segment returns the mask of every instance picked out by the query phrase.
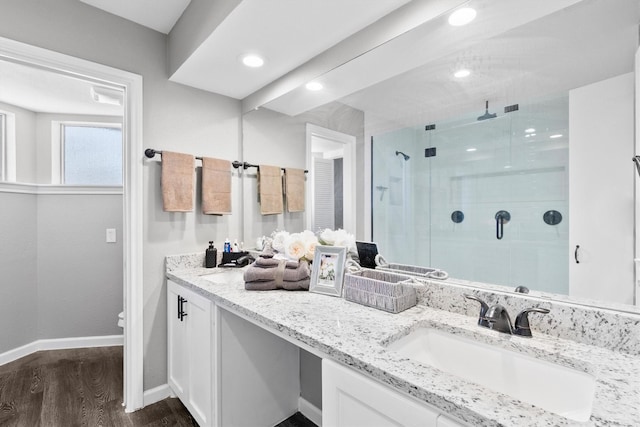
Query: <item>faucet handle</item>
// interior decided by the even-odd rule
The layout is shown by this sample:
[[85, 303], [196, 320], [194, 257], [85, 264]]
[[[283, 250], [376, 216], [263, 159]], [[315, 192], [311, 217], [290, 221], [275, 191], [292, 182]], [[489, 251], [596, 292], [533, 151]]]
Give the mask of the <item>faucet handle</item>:
[[479, 298], [474, 295], [468, 294], [463, 294], [465, 298], [476, 301], [480, 303], [480, 310], [478, 322], [478, 325], [489, 328], [490, 324], [485, 317], [487, 312], [489, 308], [486, 302]]
[[518, 314], [515, 321], [513, 334], [518, 335], [524, 337], [532, 337], [531, 331], [528, 318], [528, 313], [533, 312], [538, 313], [547, 314], [551, 311], [547, 309], [534, 307], [535, 308], [529, 308], [522, 311]]

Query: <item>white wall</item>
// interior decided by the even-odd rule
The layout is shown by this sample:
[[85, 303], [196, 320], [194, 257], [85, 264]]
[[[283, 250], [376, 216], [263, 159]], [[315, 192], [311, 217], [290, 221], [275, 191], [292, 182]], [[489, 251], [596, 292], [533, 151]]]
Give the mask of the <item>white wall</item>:
[[21, 108], [11, 104], [0, 103], [0, 110], [13, 113], [15, 117], [16, 163], [16, 181], [24, 183], [36, 183], [37, 168], [34, 160], [37, 152], [36, 123], [36, 118], [37, 114], [32, 111]]
[[[6, 279], [0, 291], [4, 314], [8, 320], [0, 325], [0, 331], [3, 337], [0, 341], [0, 354], [40, 339], [117, 335], [123, 332], [116, 326], [117, 314], [123, 309], [123, 252], [122, 239], [123, 207], [121, 194], [36, 194], [38, 186], [0, 184], [0, 203], [7, 208], [0, 215], [0, 269]], [[118, 243], [105, 243], [105, 228], [116, 228]], [[25, 193], [12, 193], [16, 189]]]
[[[239, 101], [176, 84], [168, 81], [168, 70], [166, 36], [74, 0], [4, 0], [0, 17], [0, 36], [60, 52], [142, 75], [144, 80], [143, 109], [143, 128], [145, 145], [152, 148], [178, 151], [233, 160], [238, 156], [241, 122]], [[164, 255], [205, 250], [208, 240], [240, 235], [240, 218], [235, 215], [228, 217], [205, 217], [198, 213], [163, 213], [161, 207], [158, 159], [145, 162], [144, 185], [146, 192], [144, 203], [144, 302], [144, 390], [166, 383], [166, 337]], [[233, 206], [234, 214], [240, 210], [240, 197], [235, 195]], [[233, 190], [238, 189], [237, 181]]]
[[36, 196], [32, 194], [0, 193], [0, 229], [0, 270], [2, 275], [0, 289], [0, 297], [3, 322], [0, 323], [0, 354], [34, 341], [38, 338], [37, 322], [38, 318], [37, 305], [37, 203]]
[[[90, 195], [50, 195], [42, 194], [37, 196], [37, 256], [38, 290], [37, 300], [38, 314], [38, 335], [40, 339], [114, 335], [122, 334], [122, 330], [116, 326], [118, 312], [123, 311], [123, 247], [122, 243], [123, 205], [123, 196], [106, 194]], [[116, 228], [117, 243], [106, 243], [106, 228]]]
[[[570, 94], [570, 207], [571, 215], [569, 255], [570, 267], [570, 296], [630, 304], [634, 303], [634, 183], [636, 173], [631, 160], [634, 154], [634, 72], [623, 75], [572, 90]], [[576, 264], [572, 256], [576, 245], [580, 245], [579, 256], [580, 263]]]
[[[333, 102], [300, 115], [293, 117], [262, 108], [243, 115], [243, 152], [245, 161], [254, 164], [269, 164], [283, 167], [308, 168], [306, 164], [306, 122], [356, 137], [356, 188], [363, 188], [364, 113], [341, 103]], [[270, 234], [277, 229], [300, 231], [306, 227], [304, 212], [264, 216], [260, 214], [258, 201], [256, 173], [255, 169], [247, 169], [244, 181], [244, 233], [245, 243], [254, 241], [257, 237]], [[363, 221], [359, 220], [364, 216], [364, 201], [362, 191], [357, 193], [356, 208], [356, 236], [360, 239], [364, 234]]]

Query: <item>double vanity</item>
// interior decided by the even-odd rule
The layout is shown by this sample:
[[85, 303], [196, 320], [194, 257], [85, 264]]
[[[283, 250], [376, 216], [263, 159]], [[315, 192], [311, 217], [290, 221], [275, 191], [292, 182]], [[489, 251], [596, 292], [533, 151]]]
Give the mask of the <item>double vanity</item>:
[[[322, 424], [326, 426], [386, 425], [457, 426], [635, 426], [640, 418], [640, 316], [555, 302], [531, 302], [527, 297], [476, 291], [447, 281], [432, 281], [418, 285], [419, 305], [398, 314], [391, 314], [338, 298], [307, 292], [271, 291], [245, 291], [242, 269], [204, 269], [202, 253], [167, 257], [169, 340], [169, 384], [201, 426], [261, 425], [271, 427], [298, 410], [300, 393], [299, 353], [302, 349], [322, 358]], [[551, 311], [547, 314], [529, 313], [533, 338], [501, 333], [478, 325], [478, 304], [463, 297], [471, 292], [491, 305], [499, 303], [515, 313], [534, 305]]]

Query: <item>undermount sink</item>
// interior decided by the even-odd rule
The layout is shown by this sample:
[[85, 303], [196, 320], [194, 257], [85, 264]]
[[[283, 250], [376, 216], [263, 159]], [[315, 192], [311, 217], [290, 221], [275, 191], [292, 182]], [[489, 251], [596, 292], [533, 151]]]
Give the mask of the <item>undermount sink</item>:
[[403, 356], [480, 385], [488, 389], [499, 392], [575, 421], [588, 421], [591, 414], [595, 390], [595, 378], [587, 373], [470, 339], [431, 328], [424, 327], [418, 329], [390, 344], [387, 348], [397, 352]]

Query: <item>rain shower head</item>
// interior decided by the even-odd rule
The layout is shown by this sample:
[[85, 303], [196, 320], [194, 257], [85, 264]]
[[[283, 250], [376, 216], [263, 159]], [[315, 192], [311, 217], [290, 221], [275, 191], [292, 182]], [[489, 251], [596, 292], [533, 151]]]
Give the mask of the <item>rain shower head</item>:
[[395, 152], [396, 156], [401, 155], [402, 155], [405, 161], [408, 161], [410, 158], [410, 156], [400, 151], [397, 151]]
[[477, 118], [478, 121], [480, 121], [495, 118], [497, 117], [497, 114], [495, 113], [490, 114], [488, 110], [488, 101], [487, 99], [486, 104], [485, 114], [482, 115]]

